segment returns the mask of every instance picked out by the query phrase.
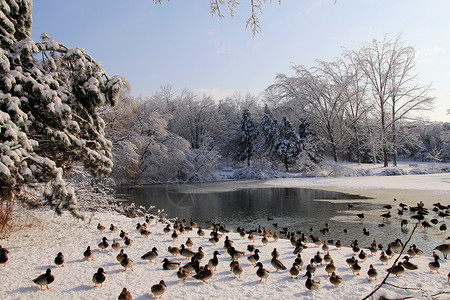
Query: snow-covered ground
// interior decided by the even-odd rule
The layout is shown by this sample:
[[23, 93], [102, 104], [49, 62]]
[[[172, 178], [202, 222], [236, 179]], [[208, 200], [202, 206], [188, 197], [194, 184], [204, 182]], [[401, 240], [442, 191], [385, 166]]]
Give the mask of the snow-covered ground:
[[[1, 280], [0, 299], [116, 299], [125, 286], [136, 299], [151, 299], [151, 286], [164, 279], [167, 286], [163, 299], [291, 299], [295, 298], [318, 299], [361, 299], [372, 291], [385, 277], [388, 266], [382, 265], [379, 259], [380, 252], [361, 263], [362, 269], [359, 276], [354, 277], [345, 260], [354, 254], [348, 245], [340, 250], [331, 245], [330, 252], [337, 268], [336, 273], [343, 277], [343, 283], [336, 288], [330, 283], [324, 265], [318, 266], [314, 277], [322, 283], [317, 291], [309, 291], [305, 286], [305, 268], [309, 261], [319, 251], [323, 257], [323, 250], [310, 243], [302, 253], [304, 265], [297, 280], [290, 278], [289, 271], [295, 258], [292, 245], [288, 240], [280, 239], [277, 243], [271, 240], [267, 246], [263, 246], [260, 236], [256, 238], [255, 245], [261, 252], [261, 263], [271, 272], [266, 283], [259, 283], [256, 270], [247, 260], [248, 252], [240, 260], [243, 270], [241, 278], [234, 278], [229, 269], [230, 259], [223, 247], [224, 236], [215, 247], [208, 241], [210, 230], [205, 237], [200, 237], [193, 231], [182, 235], [174, 243], [170, 236], [163, 234], [163, 225], [155, 220], [148, 226], [152, 233], [148, 238], [142, 237], [135, 228], [138, 222], [143, 223], [143, 218], [130, 218], [110, 212], [100, 212], [95, 214], [90, 222], [76, 220], [67, 214], [58, 217], [52, 211], [41, 211], [31, 213], [39, 219], [36, 226], [12, 233], [10, 237], [0, 241], [1, 245], [10, 251], [6, 267], [0, 267]], [[363, 194], [370, 189], [389, 196], [389, 202], [394, 197], [407, 198], [408, 190], [411, 195], [421, 193], [437, 195], [444, 205], [450, 204], [450, 174], [325, 178], [305, 178], [283, 179], [268, 181], [270, 185], [322, 187], [350, 190], [359, 190]], [[441, 292], [450, 292], [450, 285], [447, 276], [450, 270], [449, 260], [440, 260], [440, 274], [429, 271], [428, 264], [433, 260], [428, 252], [425, 256], [412, 258], [411, 262], [418, 264], [418, 270], [408, 270], [397, 278], [391, 274], [387, 282], [393, 285], [385, 285], [375, 294], [393, 298], [429, 296]], [[167, 258], [184, 263], [188, 262], [180, 257], [172, 257], [167, 250], [169, 246], [181, 246], [189, 236], [194, 243], [193, 250], [202, 247], [206, 255], [201, 264], [206, 264], [216, 249], [220, 252], [218, 269], [206, 285], [190, 276], [184, 284], [178, 279], [175, 270], [162, 270], [162, 259]], [[116, 260], [117, 252], [108, 247], [107, 251], [100, 251], [98, 245], [103, 237], [108, 237], [110, 245], [115, 239], [134, 262], [133, 271], [124, 272], [124, 268]], [[49, 267], [56, 278], [49, 290], [41, 291], [31, 280], [44, 272]], [[280, 252], [280, 259], [286, 266], [288, 270], [276, 272], [270, 263], [271, 253], [274, 247]], [[95, 287], [91, 277], [101, 266], [106, 272], [106, 280], [102, 287]], [[228, 233], [236, 249], [244, 251], [250, 242], [246, 239], [242, 240], [237, 233]], [[142, 255], [156, 246], [160, 253], [154, 264], [140, 259]], [[134, 243], [127, 249], [119, 237], [120, 229], [126, 230]], [[379, 271], [378, 280], [369, 283], [367, 273], [370, 263]], [[62, 252], [66, 260], [65, 267], [57, 268], [53, 261], [58, 252]], [[89, 245], [94, 251], [94, 261], [83, 261], [83, 253]], [[110, 224], [117, 225], [119, 231], [113, 233], [108, 230]], [[107, 229], [101, 233], [97, 229], [98, 222], [105, 225]], [[448, 299], [449, 294], [443, 294], [435, 298]], [[427, 208], [431, 208], [430, 199], [425, 199]], [[376, 241], [386, 246], [390, 241]], [[388, 261], [390, 266], [397, 256]], [[370, 245], [360, 245], [364, 249]]]

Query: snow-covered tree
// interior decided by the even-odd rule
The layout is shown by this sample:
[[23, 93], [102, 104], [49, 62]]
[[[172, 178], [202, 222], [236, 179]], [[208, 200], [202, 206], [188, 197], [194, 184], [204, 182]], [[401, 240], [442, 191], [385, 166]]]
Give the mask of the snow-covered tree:
[[238, 150], [237, 148], [238, 153], [237, 160], [240, 161], [247, 161], [247, 165], [250, 166], [251, 159], [256, 149], [257, 143], [258, 130], [257, 126], [252, 118], [248, 109], [244, 109], [241, 122], [238, 133], [239, 137]]
[[[113, 165], [111, 159], [111, 142], [104, 137], [104, 122], [96, 110], [103, 105], [114, 105], [122, 85], [121, 79], [117, 77], [108, 77], [100, 64], [96, 61], [81, 48], [71, 49], [63, 44], [52, 40], [49, 35], [43, 33], [41, 42], [34, 42], [31, 38], [32, 15], [31, 17], [32, 4], [31, 0], [5, 0], [1, 2], [0, 27], [0, 156], [0, 171], [1, 201], [10, 203], [15, 199], [34, 206], [48, 204], [58, 212], [67, 209], [74, 215], [80, 217], [73, 188], [67, 186], [64, 177], [71, 168], [74, 162], [81, 162], [85, 169], [97, 176], [108, 175]], [[38, 187], [46, 184], [43, 196], [37, 195]]]
[[267, 105], [265, 105], [264, 114], [260, 122], [259, 127], [260, 146], [262, 154], [266, 157], [271, 158], [272, 154], [274, 142], [277, 130], [277, 121], [270, 110]]
[[283, 163], [287, 172], [289, 169], [289, 165], [295, 162], [301, 150], [300, 138], [294, 126], [286, 116], [283, 117], [278, 126], [278, 130], [275, 139], [273, 148], [274, 152], [277, 156]]
[[316, 133], [312, 129], [310, 124], [306, 117], [299, 117], [299, 128], [298, 133], [300, 140], [300, 145], [301, 151], [300, 155], [304, 157], [305, 161], [309, 161], [315, 164], [320, 163], [323, 159], [322, 154], [318, 147], [318, 139]]

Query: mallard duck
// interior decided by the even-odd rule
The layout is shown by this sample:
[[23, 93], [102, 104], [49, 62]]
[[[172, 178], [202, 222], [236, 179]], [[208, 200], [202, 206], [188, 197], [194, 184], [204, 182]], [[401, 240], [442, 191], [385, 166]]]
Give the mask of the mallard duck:
[[183, 283], [185, 283], [187, 277], [189, 276], [190, 272], [187, 270], [181, 267], [180, 267], [177, 272], [177, 276], [178, 278], [183, 280]]
[[94, 287], [98, 287], [99, 284], [101, 288], [102, 287], [102, 283], [106, 280], [105, 272], [103, 268], [99, 268], [96, 273], [93, 274], [92, 280], [94, 283], [95, 284]]
[[118, 297], [118, 300], [131, 300], [133, 299], [131, 293], [125, 288], [123, 288], [122, 291]]
[[356, 260], [355, 256], [350, 257], [352, 258], [348, 258], [347, 257], [346, 262], [350, 268], [356, 261]]
[[311, 263], [307, 265], [306, 270], [310, 272], [311, 274], [315, 274], [316, 268], [314, 264], [314, 258], [311, 258], [310, 262]]
[[232, 272], [234, 267], [238, 264], [240, 263], [236, 260], [232, 260], [229, 265], [230, 267], [230, 272]]
[[322, 245], [322, 249], [324, 252], [325, 253], [329, 251], [329, 247], [326, 241], [324, 241]]
[[3, 264], [5, 268], [6, 267], [6, 263], [8, 260], [9, 259], [8, 256], [9, 251], [5, 248], [1, 248], [0, 251], [0, 264]]
[[424, 254], [423, 250], [422, 250], [418, 248], [417, 247], [414, 243], [412, 246], [414, 251], [415, 251], [416, 255], [420, 257], [420, 256]]
[[434, 259], [434, 261], [430, 262], [428, 265], [430, 269], [430, 271], [431, 273], [434, 269], [438, 274], [439, 272], [440, 265], [439, 261], [439, 257], [435, 256]]
[[289, 272], [291, 276], [291, 278], [297, 278], [299, 274], [299, 270], [298, 265], [297, 266], [295, 262], [294, 262], [292, 266], [289, 271]]
[[161, 298], [165, 291], [166, 285], [164, 281], [165, 280], [162, 280], [158, 283], [160, 284], [156, 284], [151, 287], [151, 291], [155, 298]]
[[230, 248], [230, 253], [229, 253], [231, 257], [232, 260], [234, 260], [238, 259], [244, 255], [244, 252], [237, 250], [233, 247]]
[[93, 256], [93, 252], [90, 247], [89, 245], [86, 250], [83, 253], [84, 259], [88, 261], [89, 260], [94, 260]]
[[180, 249], [178, 247], [174, 247], [170, 246], [168, 248], [168, 252], [174, 256], [176, 256], [180, 253]]
[[119, 237], [122, 239], [124, 239], [126, 235], [127, 237], [128, 233], [122, 230], [121, 231], [119, 234]]
[[116, 232], [118, 229], [118, 227], [114, 226], [116, 225], [110, 224], [110, 228], [109, 228], [111, 232]]
[[242, 273], [243, 273], [243, 269], [240, 265], [238, 261], [237, 264], [233, 267], [232, 271], [234, 275], [234, 278], [239, 277], [239, 279]]
[[178, 238], [178, 234], [174, 228], [172, 235], [171, 236], [174, 243]]
[[337, 240], [335, 244], [335, 245], [337, 249], [341, 249], [342, 247], [343, 246], [341, 241], [339, 240]]
[[416, 264], [412, 263], [409, 261], [409, 257], [408, 256], [404, 256], [403, 259], [404, 259], [403, 264], [403, 266], [407, 269], [411, 270], [415, 270], [419, 268], [418, 267]]
[[133, 240], [129, 238], [127, 237], [129, 236], [125, 236], [124, 241], [124, 245], [125, 243], [126, 247], [131, 247], [133, 243]]
[[261, 283], [264, 278], [267, 282], [268, 277], [270, 273], [269, 271], [264, 268], [262, 263], [260, 262], [259, 261], [256, 265], [257, 268], [258, 266], [258, 271], [257, 269], [256, 274], [260, 279]]
[[277, 249], [278, 248], [274, 248], [272, 252], [271, 251], [271, 256], [274, 258], [278, 259], [279, 257], [279, 253]]
[[331, 255], [330, 254], [328, 250], [327, 253], [324, 255], [323, 260], [326, 262], [324, 263], [329, 263], [332, 259]]
[[103, 241], [99, 243], [98, 246], [101, 250], [101, 251], [105, 251], [108, 248], [109, 244], [107, 241], [108, 239], [105, 237], [103, 237], [102, 240]]
[[400, 239], [396, 239], [395, 241], [388, 244], [388, 248], [390, 247], [392, 251], [397, 252], [398, 252], [402, 249], [403, 245], [403, 244]]
[[200, 261], [204, 258], [205, 254], [203, 251], [203, 248], [202, 247], [198, 247], [198, 251], [194, 254], [193, 258], [194, 258], [199, 261]]
[[100, 223], [98, 223], [97, 228], [100, 232], [103, 232], [105, 230], [105, 226], [104, 226]]
[[171, 261], [169, 261], [166, 257], [163, 261], [163, 269], [168, 270], [175, 270], [179, 268], [180, 267], [180, 263], [179, 262]]
[[333, 271], [329, 279], [330, 283], [332, 283], [336, 288], [341, 282], [342, 284], [343, 279], [342, 277], [338, 275]]
[[387, 264], [389, 260], [389, 257], [386, 255], [384, 251], [382, 251], [379, 260], [380, 258], [381, 263], [383, 264]]
[[397, 277], [403, 273], [404, 273], [405, 269], [402, 262], [398, 262], [396, 266], [395, 264], [393, 267], [387, 269], [387, 271], [393, 274]]
[[254, 236], [251, 232], [248, 236], [248, 240], [254, 243]]
[[358, 262], [358, 259], [357, 261], [356, 259], [354, 264], [350, 266], [351, 271], [352, 269], [353, 275], [353, 276], [357, 276], [360, 275], [361, 267]]
[[269, 241], [267, 237], [267, 236], [264, 235], [261, 241], [264, 246], [266, 246], [267, 245]]
[[[64, 256], [62, 252], [59, 252], [56, 257], [55, 256], [54, 263], [59, 267], [64, 267], [64, 260], [65, 262]], [[1, 259], [0, 262], [1, 264]]]
[[194, 256], [195, 254], [196, 253], [191, 250], [184, 247], [186, 246], [183, 243], [180, 247], [180, 254], [187, 259], [188, 259]]
[[205, 265], [203, 270], [202, 270], [198, 273], [192, 276], [195, 278], [195, 279], [203, 281], [204, 283], [208, 283], [206, 281], [210, 279], [213, 275], [213, 271], [210, 269], [208, 265]]
[[213, 258], [210, 259], [208, 263], [211, 269], [213, 266], [215, 271], [216, 269], [216, 268], [219, 262], [217, 255], [221, 255], [220, 254], [216, 249], [213, 254]]
[[369, 269], [367, 273], [368, 277], [368, 280], [371, 281], [372, 279], [376, 280], [377, 278], [378, 273], [376, 269], [374, 268], [372, 264], [369, 267]]
[[256, 249], [253, 255], [251, 255], [247, 258], [250, 263], [255, 266], [256, 264], [259, 260], [259, 258], [260, 258], [258, 253], [260, 252], [259, 249]]
[[112, 249], [116, 251], [120, 248], [120, 243], [114, 240], [113, 241], [113, 242], [111, 246]]
[[141, 259], [146, 260], [153, 263], [153, 258], [154, 260], [157, 256], [158, 258], [158, 251], [156, 247], [153, 247], [151, 251], [148, 252], [141, 256]]
[[407, 251], [407, 253], [410, 257], [414, 257], [416, 254], [412, 246], [411, 245]]
[[129, 259], [127, 254], [123, 254], [123, 258], [121, 262], [120, 261], [121, 266], [123, 266], [125, 268], [124, 271], [127, 271], [128, 267], [129, 269], [130, 267], [131, 271], [134, 271], [132, 267], [133, 265], [133, 260]]
[[163, 228], [163, 232], [166, 236], [167, 235], [170, 233], [171, 229], [170, 226], [171, 228], [170, 224], [168, 224]]
[[271, 264], [276, 270], [277, 273], [280, 270], [285, 270], [287, 269], [283, 263], [279, 260], [277, 258], [273, 257], [271, 260]]
[[359, 252], [358, 257], [361, 261], [365, 261], [367, 259], [367, 255], [364, 251], [364, 250], [361, 249], [360, 254]]
[[312, 279], [311, 280], [312, 274], [308, 270], [304, 276], [305, 277], [307, 277], [307, 279], [305, 283], [306, 288], [310, 290], [317, 290], [320, 286], [320, 281]]
[[120, 263], [123, 259], [124, 253], [124, 249], [121, 249], [119, 253], [116, 257], [116, 260]]
[[388, 247], [385, 252], [386, 255], [390, 258], [391, 258], [395, 255], [394, 250], [393, 252], [391, 248], [388, 244]]
[[143, 237], [147, 237], [152, 234], [152, 232], [144, 228], [143, 227], [140, 231], [140, 233]]
[[192, 240], [190, 239], [192, 238], [188, 238], [186, 242], [185, 241], [185, 245], [189, 248], [193, 247], [194, 244]]
[[445, 259], [447, 259], [447, 256], [450, 252], [450, 244], [442, 244], [437, 246], [433, 249], [436, 250], [437, 250], [443, 253]]
[[203, 230], [199, 227], [198, 226], [197, 234], [198, 236], [203, 237], [205, 234], [204, 230]]
[[318, 264], [322, 265], [322, 262], [323, 258], [321, 256], [319, 251], [318, 250], [315, 256], [314, 254], [314, 261], [317, 265]]
[[38, 285], [39, 285], [41, 290], [44, 291], [43, 287], [44, 285], [49, 289], [48, 285], [52, 283], [54, 281], [54, 277], [51, 272], [51, 269], [47, 269], [46, 271], [47, 272], [43, 274], [38, 276], [37, 278], [33, 279], [33, 282]]
[[275, 243], [276, 242], [279, 240], [279, 236], [277, 232], [275, 232], [272, 236], [272, 237]]
[[251, 244], [247, 245], [247, 250], [248, 252], [253, 253], [256, 249], [255, 245]]
[[304, 264], [302, 257], [300, 253], [299, 253], [295, 259], [294, 262], [298, 267], [301, 271], [302, 270], [303, 262]]
[[336, 270], [336, 266], [334, 265], [334, 261], [332, 260], [331, 259], [330, 263], [325, 266], [325, 270], [328, 274], [329, 277], [330, 275], [330, 273], [334, 273]]

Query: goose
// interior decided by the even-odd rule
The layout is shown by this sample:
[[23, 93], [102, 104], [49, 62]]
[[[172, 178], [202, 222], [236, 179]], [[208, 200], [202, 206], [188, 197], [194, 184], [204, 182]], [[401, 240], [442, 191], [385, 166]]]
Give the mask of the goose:
[[52, 283], [54, 281], [54, 277], [51, 272], [51, 269], [47, 269], [45, 274], [40, 275], [34, 279], [33, 280], [34, 283], [38, 285], [39, 285], [41, 290], [44, 291], [43, 287], [44, 285], [49, 289], [48, 285]]
[[97, 272], [93, 274], [92, 280], [94, 283], [95, 284], [94, 287], [98, 287], [99, 284], [101, 288], [103, 283], [106, 279], [105, 272], [103, 268], [98, 268]]
[[151, 291], [155, 298], [161, 298], [165, 291], [166, 285], [164, 281], [165, 280], [162, 280], [158, 283], [160, 284], [156, 284], [151, 287]]

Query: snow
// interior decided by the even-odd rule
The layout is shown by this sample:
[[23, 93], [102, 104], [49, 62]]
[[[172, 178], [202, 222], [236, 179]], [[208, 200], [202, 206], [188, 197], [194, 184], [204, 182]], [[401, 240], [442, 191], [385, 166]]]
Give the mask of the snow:
[[[226, 234], [234, 243], [234, 248], [247, 252], [240, 262], [244, 270], [242, 277], [235, 279], [229, 269], [230, 259], [223, 247], [224, 236], [215, 247], [208, 240], [210, 231], [206, 230], [206, 237], [199, 237], [195, 230], [181, 235], [174, 243], [170, 236], [163, 234], [164, 225], [153, 219], [148, 229], [153, 233], [147, 238], [142, 237], [136, 229], [136, 224], [145, 222], [142, 217], [130, 218], [111, 212], [85, 213], [86, 221], [77, 220], [67, 213], [59, 217], [53, 211], [41, 210], [28, 213], [28, 218], [23, 218], [24, 225], [21, 230], [13, 232], [11, 236], [1, 241], [1, 245], [10, 251], [6, 267], [0, 267], [3, 280], [0, 299], [116, 299], [125, 286], [132, 294], [134, 299], [152, 299], [150, 287], [163, 279], [167, 286], [163, 299], [185, 298], [196, 299], [291, 299], [295, 298], [316, 299], [360, 299], [367, 295], [382, 281], [397, 255], [389, 261], [389, 267], [379, 261], [380, 251], [374, 256], [370, 255], [366, 245], [360, 245], [368, 254], [367, 260], [360, 263], [362, 267], [361, 276], [354, 276], [344, 260], [354, 255], [348, 244], [340, 250], [330, 245], [330, 253], [337, 267], [336, 273], [343, 277], [343, 283], [336, 288], [329, 282], [324, 265], [318, 266], [313, 278], [321, 281], [321, 287], [314, 292], [305, 288], [305, 267], [318, 250], [324, 256], [322, 249], [311, 243], [301, 252], [304, 262], [303, 269], [297, 279], [290, 278], [289, 269], [295, 258], [290, 241], [281, 238], [277, 243], [271, 239], [267, 246], [263, 246], [261, 238], [256, 235], [255, 244], [261, 252], [261, 263], [271, 272], [267, 282], [259, 283], [256, 270], [246, 258], [249, 254], [246, 250], [247, 245], [252, 243], [246, 239], [242, 240], [236, 232]], [[421, 192], [441, 194], [444, 206], [450, 204], [450, 174], [409, 175], [401, 176], [382, 176], [380, 166], [368, 166], [376, 176], [329, 178], [290, 178], [266, 181], [266, 184], [284, 186], [332, 187], [362, 191], [377, 190], [393, 196], [393, 191], [403, 189], [411, 194]], [[420, 257], [413, 257], [410, 261], [418, 265], [418, 270], [408, 270], [397, 278], [391, 274], [387, 281], [390, 285], [383, 285], [376, 295], [391, 298], [412, 297], [417, 298], [450, 290], [447, 275], [450, 270], [450, 261], [441, 259], [440, 274], [430, 272], [428, 265], [432, 260], [430, 252]], [[185, 284], [177, 278], [176, 271], [162, 270], [162, 259], [167, 258], [184, 264], [188, 262], [180, 257], [172, 257], [166, 249], [170, 246], [180, 246], [190, 237], [194, 243], [193, 250], [203, 247], [205, 257], [200, 264], [205, 265], [217, 249], [220, 253], [218, 267], [208, 285], [189, 276]], [[111, 244], [114, 240], [121, 242], [121, 247], [134, 262], [133, 271], [123, 272], [124, 268], [116, 260], [117, 252], [109, 248], [103, 252], [97, 246], [105, 235]], [[31, 281], [50, 267], [55, 278], [49, 290], [42, 291]], [[280, 252], [280, 259], [289, 270], [275, 272], [270, 263], [271, 253], [274, 247]], [[102, 287], [95, 288], [91, 277], [101, 266], [106, 272], [106, 280]], [[140, 259], [143, 254], [149, 251], [156, 246], [160, 253], [154, 264]], [[118, 235], [121, 229], [129, 233], [129, 237], [135, 242], [127, 249]], [[378, 280], [369, 282], [366, 274], [371, 263], [379, 272]], [[64, 268], [57, 268], [53, 261], [59, 251], [64, 254], [66, 262]], [[94, 250], [94, 261], [83, 261], [83, 253], [88, 245]], [[108, 228], [101, 233], [97, 229], [98, 222]], [[111, 223], [120, 230], [114, 233], [108, 230]], [[431, 197], [424, 200], [425, 207], [431, 208]], [[421, 164], [410, 166], [406, 163], [403, 168], [421, 168]], [[390, 241], [376, 241], [385, 247]], [[449, 294], [443, 294], [435, 298], [446, 299]], [[418, 228], [414, 234], [422, 234], [423, 229]], [[408, 226], [411, 231], [413, 226], [412, 221]], [[442, 234], [443, 244], [447, 234]], [[406, 287], [414, 289], [402, 289], [397, 287]], [[28, 228], [27, 223], [35, 224]]]

